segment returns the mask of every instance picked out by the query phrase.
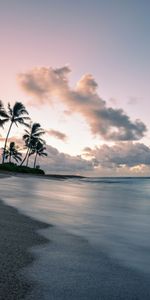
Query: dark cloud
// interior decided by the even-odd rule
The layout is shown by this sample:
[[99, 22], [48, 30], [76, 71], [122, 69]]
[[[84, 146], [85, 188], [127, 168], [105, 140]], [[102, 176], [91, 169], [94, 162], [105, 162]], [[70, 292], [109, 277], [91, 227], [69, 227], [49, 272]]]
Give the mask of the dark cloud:
[[97, 92], [98, 85], [91, 74], [85, 74], [77, 83], [74, 89], [70, 88], [68, 78], [68, 74], [72, 71], [66, 66], [64, 67], [55, 69], [51, 68], [37, 68], [25, 73], [19, 75], [19, 80], [20, 84], [25, 91], [36, 98], [36, 100], [32, 100], [34, 105], [43, 104], [51, 104], [54, 98], [57, 98], [64, 103], [71, 112], [78, 112], [85, 118], [90, 127], [93, 134], [99, 135], [105, 139], [105, 140], [122, 141], [138, 140], [142, 138], [147, 130], [145, 124], [139, 120], [131, 121], [129, 117], [122, 109], [118, 109], [107, 107], [106, 101], [100, 98]]
[[87, 171], [92, 171], [93, 169], [93, 165], [92, 161], [88, 161], [84, 159], [80, 156], [72, 156], [65, 153], [62, 153], [60, 152], [55, 148], [51, 146], [47, 146], [46, 148], [47, 148], [48, 157], [46, 158], [40, 158], [39, 161], [39, 165], [43, 168], [45, 169], [46, 173], [61, 173], [65, 174], [66, 173], [70, 173], [74, 174], [83, 173]]
[[137, 143], [127, 142], [129, 143], [120, 142], [113, 146], [103, 145], [101, 147], [97, 147], [94, 149], [89, 148], [85, 148], [83, 152], [85, 157], [91, 158], [95, 164], [95, 166], [111, 167], [118, 167], [124, 165], [131, 167], [139, 165], [150, 165], [150, 148], [145, 145], [142, 143]]
[[56, 130], [51, 129], [44, 131], [51, 136], [55, 137], [56, 138], [65, 142], [67, 139], [67, 135], [66, 134]]
[[[48, 173], [60, 173], [65, 174], [70, 173], [74, 174], [93, 175], [98, 176], [102, 175], [110, 176], [115, 175], [128, 175], [132, 172], [136, 174], [138, 169], [138, 173], [140, 176], [140, 172], [146, 172], [149, 170], [145, 169], [150, 167], [150, 148], [142, 143], [123, 142], [119, 142], [115, 145], [111, 146], [105, 145], [105, 144], [99, 147], [92, 148], [88, 147], [85, 148], [82, 156], [72, 156], [65, 153], [60, 152], [55, 148], [48, 145], [47, 148], [48, 158], [38, 158], [37, 163]], [[33, 157], [31, 157], [30, 160], [31, 166], [33, 163]], [[139, 168], [134, 170], [137, 166]]]
[[[37, 104], [39, 103], [41, 104], [46, 103], [52, 100], [51, 98], [60, 94], [63, 90], [67, 89], [67, 75], [70, 71], [70, 69], [66, 66], [65, 66], [61, 68], [55, 68], [57, 69], [43, 67], [41, 68], [35, 68], [29, 72], [20, 74], [18, 77], [21, 87], [31, 95], [36, 96], [38, 100]], [[36, 103], [31, 101], [31, 105]]]

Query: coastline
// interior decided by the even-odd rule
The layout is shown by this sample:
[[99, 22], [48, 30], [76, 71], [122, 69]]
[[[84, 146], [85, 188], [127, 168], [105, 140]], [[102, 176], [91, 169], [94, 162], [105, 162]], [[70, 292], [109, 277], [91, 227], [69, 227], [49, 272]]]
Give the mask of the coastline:
[[34, 255], [29, 252], [29, 249], [34, 246], [43, 244], [49, 242], [49, 241], [38, 233], [37, 234], [37, 230], [48, 227], [49, 225], [32, 219], [26, 216], [21, 213], [16, 209], [10, 206], [6, 205], [0, 199], [0, 271], [0, 299], [19, 300], [24, 299], [25, 295], [32, 289], [35, 283], [29, 281], [24, 277], [20, 274], [21, 269], [28, 265], [32, 263], [34, 259]]
[[5, 171], [0, 170], [0, 178], [2, 178], [14, 176], [19, 177], [17, 176], [22, 177], [28, 177], [32, 176], [31, 177], [47, 179], [57, 180], [74, 179], [79, 179], [86, 178], [88, 177], [78, 175], [66, 174], [38, 174], [15, 172], [11, 171], [7, 171], [3, 170]]

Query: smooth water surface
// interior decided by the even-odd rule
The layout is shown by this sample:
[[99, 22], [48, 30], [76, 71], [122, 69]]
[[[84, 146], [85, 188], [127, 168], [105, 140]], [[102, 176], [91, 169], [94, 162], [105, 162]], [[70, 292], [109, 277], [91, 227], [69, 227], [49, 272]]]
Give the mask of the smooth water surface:
[[93, 247], [100, 248], [100, 251], [104, 251], [109, 257], [117, 259], [120, 263], [139, 270], [150, 273], [150, 240], [149, 236], [150, 228], [150, 179], [146, 178], [104, 178], [82, 179], [54, 180], [20, 176], [0, 179], [0, 186], [1, 198], [7, 203], [16, 207], [27, 214], [35, 218], [60, 227], [69, 232], [85, 238], [90, 242]]

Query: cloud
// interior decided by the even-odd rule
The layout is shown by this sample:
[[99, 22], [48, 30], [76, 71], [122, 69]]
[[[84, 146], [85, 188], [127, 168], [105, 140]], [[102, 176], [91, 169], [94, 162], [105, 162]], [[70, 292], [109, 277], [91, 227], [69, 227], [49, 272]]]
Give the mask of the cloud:
[[142, 101], [142, 98], [141, 97], [131, 96], [133, 97], [129, 97], [128, 104], [129, 105], [135, 105]]
[[[39, 164], [46, 172], [47, 173], [61, 173], [65, 174], [66, 173], [79, 174], [84, 173], [88, 171], [92, 171], [93, 169], [93, 165], [92, 161], [88, 161], [84, 159], [80, 156], [73, 156], [60, 152], [55, 148], [51, 146], [48, 145], [46, 148], [46, 151], [48, 154], [47, 158], [38, 158], [37, 160], [37, 164]], [[30, 159], [30, 163], [32, 166], [33, 162], [33, 157], [31, 157]]]
[[118, 104], [118, 100], [116, 98], [112, 97], [109, 99], [108, 100], [109, 104], [113, 106], [117, 106]]
[[103, 145], [100, 147], [95, 147], [95, 149], [88, 148], [85, 148], [83, 152], [85, 157], [93, 159], [92, 160], [96, 167], [100, 166], [108, 168], [119, 167], [126, 166], [130, 168], [135, 167], [141, 165], [150, 165], [150, 148], [145, 145], [142, 143], [134, 143], [130, 142], [126, 143], [122, 142], [118, 142], [113, 146]]
[[[18, 147], [23, 147], [24, 143], [23, 139], [20, 138], [15, 136], [11, 136], [13, 137], [8, 138], [8, 143], [12, 142], [12, 141], [16, 143], [16, 145], [20, 146]], [[0, 142], [4, 143], [5, 141], [5, 137], [2, 137], [0, 134]]]
[[56, 96], [58, 96], [63, 90], [67, 89], [67, 75], [71, 70], [66, 66], [63, 67], [58, 69], [48, 68], [43, 67], [41, 68], [35, 68], [27, 73], [23, 73], [19, 75], [18, 76], [19, 81], [23, 89], [29, 93], [30, 95], [35, 96], [38, 98], [40, 104], [47, 103], [47, 100], [51, 102], [51, 97]]
[[38, 158], [37, 163], [48, 173], [76, 174], [88, 175], [92, 176], [110, 176], [114, 175], [117, 176], [142, 175], [146, 174], [147, 175], [150, 170], [150, 148], [142, 143], [135, 143], [129, 142], [125, 143], [123, 142], [119, 142], [113, 146], [103, 145], [99, 147], [92, 149], [89, 146], [84, 149], [84, 156], [72, 156], [65, 153], [60, 152], [55, 148], [51, 146], [47, 146], [48, 158]]
[[139, 120], [132, 121], [126, 113], [122, 109], [118, 109], [107, 107], [106, 101], [103, 100], [97, 93], [98, 84], [97, 83], [91, 74], [87, 74], [83, 75], [74, 88], [70, 88], [68, 76], [71, 71], [68, 66], [63, 66], [65, 67], [55, 69], [51, 68], [36, 68], [25, 73], [18, 75], [19, 82], [24, 91], [35, 98], [29, 103], [35, 105], [50, 104], [50, 106], [56, 97], [65, 104], [70, 111], [80, 113], [86, 120], [90, 127], [92, 134], [101, 136], [104, 140], [122, 141], [139, 140], [144, 136], [147, 129], [144, 123]]
[[67, 139], [67, 135], [66, 134], [56, 130], [51, 129], [44, 131], [49, 135], [54, 137], [60, 140], [65, 142]]

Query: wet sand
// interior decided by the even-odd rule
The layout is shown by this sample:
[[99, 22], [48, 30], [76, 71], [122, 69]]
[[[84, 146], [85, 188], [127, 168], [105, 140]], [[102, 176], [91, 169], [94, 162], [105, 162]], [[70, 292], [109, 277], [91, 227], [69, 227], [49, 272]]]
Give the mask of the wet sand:
[[[48, 228], [46, 224], [36, 221], [19, 213], [16, 209], [5, 205], [0, 200], [0, 294], [0, 300], [21, 300], [25, 298], [28, 300], [36, 300], [40, 299], [45, 300], [68, 300], [72, 299], [91, 300], [109, 300], [113, 299], [124, 300], [150, 300], [150, 289], [148, 276], [118, 265], [103, 254], [92, 248], [87, 241], [81, 238], [64, 232], [54, 227], [50, 227], [51, 235], [51, 243], [47, 244], [48, 240], [46, 236], [47, 229], [45, 230], [45, 237], [39, 235], [36, 231], [44, 228]], [[28, 251], [34, 246], [35, 251]], [[45, 272], [45, 263], [46, 267], [47, 272]], [[38, 258], [36, 263], [35, 257]]]
[[137, 271], [127, 267], [122, 266], [118, 261], [111, 259], [97, 248], [91, 246], [87, 240], [81, 237], [70, 234], [55, 227], [42, 231], [45, 236], [49, 238], [49, 232], [51, 239], [51, 243], [43, 245], [41, 250], [39, 246], [33, 250], [33, 254], [35, 254], [39, 261], [35, 260], [31, 266], [26, 269], [26, 274], [32, 279], [36, 281], [38, 285], [38, 289], [33, 287], [33, 289], [27, 296], [26, 300], [97, 300], [150, 300], [150, 280], [148, 275]]
[[29, 264], [33, 263], [34, 256], [28, 250], [33, 246], [46, 243], [47, 239], [43, 237], [36, 232], [39, 229], [48, 227], [47, 225], [41, 222], [36, 221], [21, 214], [16, 209], [6, 205], [5, 206], [1, 200], [0, 203], [0, 300], [19, 300], [24, 299], [25, 295], [33, 288], [34, 284], [29, 281], [22, 276], [20, 274], [21, 269]]

